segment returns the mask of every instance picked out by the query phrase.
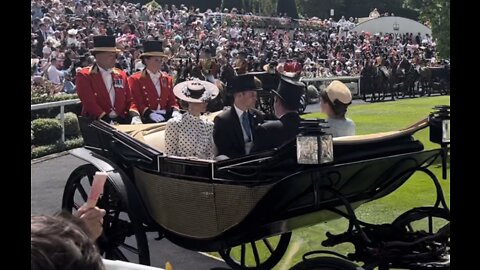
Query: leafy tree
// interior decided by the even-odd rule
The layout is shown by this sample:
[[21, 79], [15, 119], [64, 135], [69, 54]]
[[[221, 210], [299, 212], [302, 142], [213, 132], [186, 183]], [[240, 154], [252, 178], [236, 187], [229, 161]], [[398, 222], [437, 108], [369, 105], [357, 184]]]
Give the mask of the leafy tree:
[[405, 6], [415, 10], [420, 13], [420, 20], [425, 22], [431, 26], [432, 32], [432, 36], [436, 39], [438, 55], [442, 58], [450, 58], [450, 0], [405, 0]]
[[222, 0], [221, 7], [222, 9], [227, 8], [230, 10], [235, 7], [236, 8], [240, 11], [243, 7], [244, 9], [244, 1], [242, 0]]
[[277, 5], [277, 13], [280, 14], [285, 14], [286, 12], [287, 16], [288, 16], [292, 18], [298, 18], [298, 14], [296, 5], [295, 0], [278, 0]]

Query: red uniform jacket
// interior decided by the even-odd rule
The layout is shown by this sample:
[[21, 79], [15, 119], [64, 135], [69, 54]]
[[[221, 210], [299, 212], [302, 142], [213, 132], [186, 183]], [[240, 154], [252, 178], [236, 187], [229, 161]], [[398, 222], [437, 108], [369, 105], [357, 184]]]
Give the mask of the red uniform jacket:
[[115, 68], [112, 69], [112, 83], [119, 80], [123, 83], [120, 85], [114, 83], [115, 98], [114, 107], [111, 103], [109, 94], [97, 65], [86, 67], [80, 70], [76, 75], [76, 85], [77, 93], [82, 103], [82, 115], [98, 118], [104, 113], [108, 115], [113, 110], [118, 116], [123, 118], [127, 116], [130, 110], [135, 111], [137, 110], [135, 108], [131, 107], [133, 103], [127, 80], [127, 76], [125, 72], [119, 69]]
[[148, 73], [145, 69], [144, 71], [137, 72], [131, 75], [128, 79], [129, 86], [133, 97], [134, 105], [138, 112], [143, 115], [147, 109], [157, 110], [158, 105], [160, 105], [160, 109], [169, 110], [174, 106], [177, 110], [179, 106], [176, 98], [173, 92], [173, 78], [163, 72], [160, 78], [160, 83], [161, 95], [159, 97], [155, 87]]

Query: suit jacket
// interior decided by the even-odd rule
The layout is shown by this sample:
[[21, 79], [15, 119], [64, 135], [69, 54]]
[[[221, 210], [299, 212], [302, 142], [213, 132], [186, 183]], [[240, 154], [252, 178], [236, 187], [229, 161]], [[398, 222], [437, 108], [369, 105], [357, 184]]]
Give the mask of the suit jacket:
[[134, 102], [133, 107], [142, 115], [144, 119], [149, 119], [150, 110], [157, 110], [158, 105], [160, 105], [160, 109], [170, 110], [174, 107], [178, 109], [179, 107], [177, 100], [173, 92], [173, 81], [172, 77], [164, 73], [160, 77], [160, 82], [161, 94], [159, 96], [153, 83], [147, 71], [145, 70], [135, 73], [128, 78], [128, 82]]
[[298, 134], [301, 119], [297, 112], [289, 112], [281, 117], [279, 120], [268, 121], [261, 125], [257, 126], [256, 135], [257, 136], [254, 142], [251, 152], [257, 152], [272, 149], [280, 146], [292, 139]]
[[43, 48], [45, 40], [46, 40], [43, 35], [41, 31], [42, 30], [37, 30], [39, 31], [35, 32], [37, 35], [37, 46], [35, 51], [38, 57], [43, 57]]
[[[240, 121], [235, 109], [232, 105], [230, 108], [224, 111], [215, 117], [214, 122], [213, 139], [219, 155], [225, 155], [231, 158], [239, 157], [246, 154], [245, 149], [245, 145], [243, 133]], [[263, 113], [255, 109], [250, 109], [250, 122], [254, 143], [256, 139], [255, 127], [264, 122], [264, 117]]]
[[129, 114], [129, 112], [138, 113], [136, 109], [132, 107], [132, 99], [128, 85], [126, 73], [120, 69], [114, 68], [112, 70], [112, 83], [116, 80], [121, 80], [123, 86], [119, 87], [114, 87], [115, 95], [114, 107], [111, 103], [109, 94], [97, 65], [92, 65], [94, 66], [82, 68], [76, 75], [76, 85], [77, 93], [82, 103], [82, 115], [95, 118], [99, 118], [104, 113], [108, 114], [113, 110], [121, 118], [126, 118]]

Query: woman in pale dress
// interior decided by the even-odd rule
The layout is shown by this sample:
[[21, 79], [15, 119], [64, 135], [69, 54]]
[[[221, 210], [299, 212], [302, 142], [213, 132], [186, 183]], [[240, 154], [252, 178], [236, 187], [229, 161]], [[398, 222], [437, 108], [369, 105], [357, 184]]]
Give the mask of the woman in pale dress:
[[350, 136], [355, 135], [355, 131], [356, 127], [354, 122], [349, 118], [346, 117], [347, 109], [352, 102], [352, 96], [348, 86], [337, 80], [333, 80], [330, 85], [320, 92], [320, 105], [321, 111], [327, 115], [328, 128], [324, 131], [331, 134], [335, 137]]
[[188, 108], [187, 112], [180, 116], [171, 119], [167, 122], [165, 132], [165, 154], [170, 156], [191, 157], [202, 159], [213, 159], [214, 155], [213, 128], [213, 121], [200, 118], [201, 114], [205, 112], [209, 100], [214, 98], [219, 94], [219, 89], [213, 84], [209, 82], [196, 80], [182, 82], [176, 85], [173, 90], [176, 97], [188, 103]]

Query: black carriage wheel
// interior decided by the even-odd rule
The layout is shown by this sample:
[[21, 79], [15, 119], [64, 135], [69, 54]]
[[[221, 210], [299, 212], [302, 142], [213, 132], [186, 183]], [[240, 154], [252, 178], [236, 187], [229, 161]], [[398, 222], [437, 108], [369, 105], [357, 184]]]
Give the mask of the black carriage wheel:
[[292, 270], [355, 270], [359, 269], [357, 265], [347, 260], [339, 258], [333, 257], [315, 257], [317, 258], [308, 259], [301, 262], [289, 269]]
[[414, 232], [414, 227], [413, 229], [412, 223], [419, 221], [423, 219], [427, 219], [427, 228], [423, 228], [430, 233], [435, 233], [433, 221], [434, 218], [441, 219], [445, 220], [449, 222], [450, 220], [450, 213], [448, 209], [437, 207], [417, 207], [419, 208], [414, 208], [404, 213], [395, 219], [392, 224], [395, 226], [398, 226], [407, 229], [407, 231]]
[[[133, 221], [127, 210], [124, 200], [118, 190], [108, 181], [107, 181], [104, 187], [103, 195], [98, 202], [97, 206], [106, 210], [106, 214], [104, 218], [103, 227], [104, 231], [97, 241], [100, 251], [105, 258], [114, 260], [131, 261], [146, 265], [150, 265], [149, 249], [147, 240], [143, 225], [138, 222]], [[66, 184], [63, 195], [62, 204], [62, 208], [71, 213], [75, 213], [77, 209], [86, 202], [93, 178], [97, 168], [90, 164], [86, 164], [79, 167], [72, 172]], [[134, 235], [136, 237], [132, 240], [127, 238]], [[134, 245], [136, 240], [136, 246]]]
[[[239, 246], [218, 251], [227, 264], [234, 269], [272, 269], [281, 259], [288, 247], [292, 233], [288, 232], [280, 235], [262, 239], [257, 241], [243, 244]], [[261, 257], [259, 251], [261, 248], [269, 256], [266, 258]], [[279, 238], [277, 245], [273, 245], [273, 238]], [[252, 254], [253, 256], [249, 261], [247, 255]]]

